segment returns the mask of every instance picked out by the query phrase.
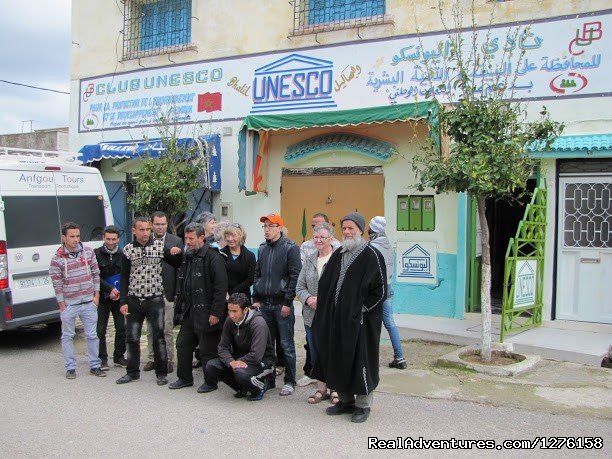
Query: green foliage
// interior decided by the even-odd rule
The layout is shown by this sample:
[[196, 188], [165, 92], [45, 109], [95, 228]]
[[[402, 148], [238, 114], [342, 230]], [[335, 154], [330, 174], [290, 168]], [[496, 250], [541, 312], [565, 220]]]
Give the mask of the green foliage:
[[524, 121], [523, 111], [519, 105], [513, 102], [493, 99], [463, 98], [454, 106], [443, 111], [441, 115], [441, 127], [451, 140], [449, 158], [443, 158], [433, 144], [428, 144], [422, 155], [417, 155], [413, 161], [413, 166], [419, 177], [421, 187], [432, 187], [438, 192], [467, 192], [474, 196], [482, 196], [486, 198], [508, 198], [525, 186], [537, 163], [530, 155], [527, 147], [535, 142], [540, 146], [549, 146], [562, 129], [562, 125], [550, 120], [545, 108], [541, 113], [541, 119], [533, 122]]
[[136, 194], [128, 199], [134, 210], [142, 215], [148, 216], [157, 211], [164, 211], [169, 217], [170, 230], [174, 231], [173, 224], [176, 216], [181, 214], [188, 209], [188, 193], [202, 186], [200, 179], [206, 170], [206, 160], [200, 153], [196, 145], [184, 148], [179, 145], [177, 132], [168, 128], [167, 122], [163, 119], [164, 123], [160, 129], [162, 143], [166, 150], [158, 158], [144, 157], [141, 170], [135, 175], [136, 187]]

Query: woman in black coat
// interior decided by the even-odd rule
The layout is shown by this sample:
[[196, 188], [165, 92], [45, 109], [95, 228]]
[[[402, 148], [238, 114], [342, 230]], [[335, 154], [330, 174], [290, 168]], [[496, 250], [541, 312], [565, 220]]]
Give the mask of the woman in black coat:
[[228, 295], [235, 293], [245, 293], [251, 300], [251, 289], [254, 279], [256, 264], [255, 255], [244, 246], [246, 239], [246, 232], [239, 223], [232, 223], [223, 231], [223, 237], [226, 244], [222, 251], [226, 256], [225, 260], [228, 279]]

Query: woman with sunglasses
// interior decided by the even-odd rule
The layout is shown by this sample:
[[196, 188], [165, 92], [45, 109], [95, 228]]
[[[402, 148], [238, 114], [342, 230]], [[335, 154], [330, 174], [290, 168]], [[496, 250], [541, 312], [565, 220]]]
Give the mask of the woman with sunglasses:
[[232, 223], [227, 226], [223, 232], [223, 239], [226, 245], [220, 251], [227, 256], [225, 257], [228, 280], [228, 295], [235, 293], [245, 293], [251, 301], [251, 287], [254, 281], [256, 262], [255, 255], [244, 246], [246, 239], [246, 233], [243, 227], [237, 223]]

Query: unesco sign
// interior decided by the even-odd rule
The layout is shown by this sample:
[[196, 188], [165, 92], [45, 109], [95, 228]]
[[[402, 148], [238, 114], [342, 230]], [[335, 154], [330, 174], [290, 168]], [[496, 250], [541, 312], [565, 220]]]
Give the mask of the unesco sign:
[[255, 70], [254, 74], [252, 98], [253, 102], [251, 113], [258, 113], [295, 110], [306, 111], [310, 109], [332, 108], [337, 106], [332, 97], [333, 85], [333, 62], [297, 54], [291, 54]]

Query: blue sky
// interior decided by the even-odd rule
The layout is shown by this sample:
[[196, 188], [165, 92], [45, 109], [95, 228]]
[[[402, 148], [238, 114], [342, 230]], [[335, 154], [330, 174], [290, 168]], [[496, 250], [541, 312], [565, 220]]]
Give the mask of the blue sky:
[[[0, 79], [69, 92], [70, 88], [71, 13], [71, 0], [0, 0]], [[24, 131], [29, 132], [31, 122], [21, 123], [26, 120], [33, 120], [33, 130], [68, 126], [70, 96], [12, 85], [0, 82], [0, 134], [17, 133]]]

